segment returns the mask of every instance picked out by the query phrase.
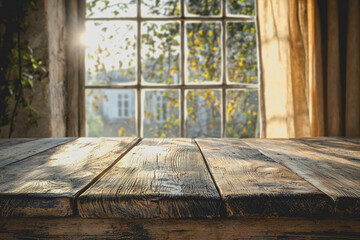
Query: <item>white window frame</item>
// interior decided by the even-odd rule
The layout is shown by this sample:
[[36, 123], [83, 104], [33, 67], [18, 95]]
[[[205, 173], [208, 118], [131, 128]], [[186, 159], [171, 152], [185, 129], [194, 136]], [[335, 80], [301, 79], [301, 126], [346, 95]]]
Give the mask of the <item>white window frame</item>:
[[[207, 89], [222, 90], [221, 109], [222, 113], [221, 130], [221, 137], [226, 137], [226, 91], [230, 89], [248, 90], [250, 89], [258, 91], [259, 103], [258, 119], [260, 127], [259, 132], [262, 133], [261, 106], [261, 101], [260, 88], [261, 76], [260, 74], [261, 64], [259, 56], [259, 41], [257, 9], [257, 0], [255, 0], [255, 16], [227, 16], [226, 9], [225, 0], [222, 3], [222, 17], [213, 16], [209, 17], [205, 16], [185, 16], [185, 0], [180, 0], [181, 8], [181, 13], [179, 17], [141, 17], [141, 0], [137, 0], [137, 17], [90, 18], [81, 17], [83, 26], [86, 21], [101, 21], [105, 20], [126, 21], [135, 21], [137, 25], [137, 78], [136, 85], [131, 83], [128, 85], [86, 85], [85, 74], [81, 73], [81, 81], [83, 84], [81, 95], [85, 97], [84, 93], [86, 89], [131, 89], [136, 90], [136, 108], [137, 135], [143, 138], [143, 133], [142, 124], [144, 120], [142, 114], [143, 107], [142, 98], [144, 90], [161, 90], [174, 89], [180, 91], [180, 107], [179, 111], [180, 121], [180, 137], [185, 137], [185, 116], [186, 112], [185, 105], [185, 90]], [[179, 21], [181, 25], [180, 33], [181, 37], [180, 72], [180, 84], [176, 85], [168, 85], [160, 84], [156, 85], [143, 82], [141, 76], [141, 36], [141, 24], [146, 21], [159, 21], [163, 22], [170, 21]], [[201, 22], [203, 21], [216, 21], [221, 22], [222, 28], [222, 74], [220, 83], [204, 84], [185, 83], [185, 61], [186, 57], [185, 52], [185, 45], [186, 41], [185, 36], [185, 22]], [[228, 21], [235, 22], [237, 21], [242, 22], [250, 21], [255, 23], [257, 48], [258, 70], [258, 84], [234, 83], [227, 83], [226, 68], [226, 24]], [[82, 122], [85, 122], [85, 109], [80, 109], [80, 114], [83, 118]], [[82, 0], [81, 11], [85, 15], [85, 0]], [[85, 63], [84, 59], [80, 61], [81, 68], [85, 72], [84, 67]], [[85, 130], [85, 125], [80, 127]], [[129, 102], [129, 107], [135, 107], [131, 105]], [[129, 109], [129, 114], [133, 110]], [[85, 108], [84, 104], [81, 105]]]

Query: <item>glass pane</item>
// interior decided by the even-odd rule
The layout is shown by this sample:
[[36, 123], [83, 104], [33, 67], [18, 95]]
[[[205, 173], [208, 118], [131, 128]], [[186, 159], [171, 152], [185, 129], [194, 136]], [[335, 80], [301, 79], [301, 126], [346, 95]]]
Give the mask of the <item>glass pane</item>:
[[[103, 136], [110, 137], [115, 137], [136, 136], [137, 132], [136, 115], [135, 90], [127, 90], [123, 89], [119, 90], [111, 89], [86, 89], [86, 131], [88, 137], [99, 137]], [[124, 94], [128, 94], [128, 99], [124, 99]], [[128, 104], [127, 109], [124, 105]]]
[[110, 0], [112, 1], [106, 0], [87, 0], [86, 3], [86, 17], [91, 18], [103, 18], [126, 17], [136, 17], [137, 13], [136, 5], [136, 1], [134, 0]]
[[142, 100], [143, 102], [143, 137], [179, 137], [179, 94], [178, 90], [147, 90], [143, 92]]
[[187, 50], [186, 54], [187, 56], [186, 79], [188, 83], [209, 83], [220, 82], [221, 78], [221, 22], [202, 22], [200, 23], [186, 23], [186, 30]]
[[84, 34], [83, 41], [86, 46], [86, 56], [85, 60], [86, 72], [86, 85], [109, 85], [130, 83], [134, 83], [136, 79], [136, 22], [114, 21], [86, 21], [86, 33]]
[[180, 16], [180, 0], [142, 0], [141, 10], [142, 12], [142, 16], [149, 17], [176, 17]]
[[185, 129], [185, 136], [193, 138], [196, 137], [221, 137], [221, 103], [222, 95], [221, 90], [208, 89], [210, 90], [190, 90], [186, 91], [186, 106]]
[[222, 16], [222, 0], [186, 0], [185, 3], [186, 7], [186, 11], [185, 12], [186, 16]]
[[180, 80], [180, 26], [179, 22], [169, 22], [165, 23], [145, 22], [142, 26], [142, 68], [142, 78], [147, 83], [174, 84], [178, 84]]
[[228, 90], [226, 100], [226, 137], [259, 137], [260, 132], [259, 121], [259, 111], [258, 90]]
[[251, 83], [253, 84], [258, 82], [257, 72], [258, 74], [257, 56], [256, 35], [255, 22], [231, 22], [227, 24], [227, 40], [226, 44], [227, 50], [227, 77], [229, 82], [236, 83]]
[[230, 15], [241, 15], [254, 16], [255, 14], [255, 0], [227, 0], [227, 14]]

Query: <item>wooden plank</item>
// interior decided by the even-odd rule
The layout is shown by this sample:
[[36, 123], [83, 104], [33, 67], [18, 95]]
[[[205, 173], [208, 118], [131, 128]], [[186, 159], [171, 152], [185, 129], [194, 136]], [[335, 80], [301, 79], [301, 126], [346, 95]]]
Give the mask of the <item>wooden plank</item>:
[[322, 216], [330, 215], [332, 210], [332, 204], [331, 199], [300, 177], [285, 167], [262, 154], [257, 150], [250, 147], [239, 139], [196, 139], [223, 198], [225, 202], [226, 212], [228, 217], [241, 216]]
[[61, 145], [28, 158], [26, 161], [22, 161], [0, 168], [0, 217], [27, 216], [25, 217], [38, 216], [69, 216], [74, 213], [75, 205], [75, 197], [93, 183], [124, 155], [128, 149], [137, 143], [138, 139], [134, 138], [79, 138], [72, 142]]
[[297, 141], [289, 140], [248, 139], [243, 141], [259, 150], [264, 154], [276, 161], [284, 165], [302, 177], [334, 200], [336, 204], [335, 210], [337, 215], [360, 216], [360, 165], [358, 162], [349, 160], [332, 154], [315, 151], [307, 146]]
[[10, 146], [26, 142], [35, 140], [37, 138], [7, 138], [5, 139], [0, 139], [0, 152], [3, 149], [5, 149]]
[[358, 137], [342, 137], [344, 138], [340, 138], [345, 141], [350, 142], [357, 144], [360, 144], [360, 138]]
[[30, 141], [19, 144], [9, 146], [5, 149], [1, 149], [0, 154], [0, 167], [16, 162], [37, 154], [44, 151], [57, 146], [71, 141], [76, 138], [42, 138], [32, 141]]
[[34, 140], [37, 138], [0, 138], [0, 145], [7, 144], [11, 145], [13, 143], [15, 144]]
[[196, 239], [217, 240], [222, 239], [226, 240], [235, 239], [354, 239], [358, 240], [360, 237], [360, 221], [355, 219], [324, 219], [302, 218], [267, 218], [225, 219], [186, 219], [166, 220], [158, 219], [154, 220], [106, 219], [87, 219], [76, 217], [68, 218], [24, 218], [0, 219], [0, 238], [3, 239], [118, 239], [172, 239], [170, 240]]
[[336, 138], [330, 137], [328, 138], [299, 138], [292, 140], [297, 141], [305, 145], [313, 151], [338, 157], [348, 159], [346, 160], [352, 161], [356, 163], [360, 163], [360, 144], [355, 143], [351, 141], [347, 141], [342, 138]]
[[201, 154], [193, 140], [189, 139], [144, 139], [135, 147], [102, 178], [81, 195], [78, 200], [78, 208], [80, 216], [88, 218], [112, 218], [116, 217], [135, 218], [178, 218], [201, 217], [213, 217], [218, 216], [218, 209], [220, 205], [220, 197], [207, 169]]

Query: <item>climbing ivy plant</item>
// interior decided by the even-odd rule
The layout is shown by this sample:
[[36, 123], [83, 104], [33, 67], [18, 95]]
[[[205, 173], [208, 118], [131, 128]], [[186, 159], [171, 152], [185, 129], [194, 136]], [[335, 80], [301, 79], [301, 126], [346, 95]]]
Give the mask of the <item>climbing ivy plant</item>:
[[42, 61], [35, 59], [32, 49], [24, 38], [24, 34], [28, 26], [27, 15], [28, 11], [35, 6], [36, 1], [22, 0], [0, 0], [0, 127], [9, 126], [9, 132], [8, 137], [10, 138], [14, 130], [16, 116], [20, 108], [26, 108], [28, 115], [28, 121], [36, 121], [38, 117], [38, 111], [32, 107], [27, 96], [26, 97], [24, 89], [32, 89], [36, 79], [39, 79], [40, 74], [46, 72]]

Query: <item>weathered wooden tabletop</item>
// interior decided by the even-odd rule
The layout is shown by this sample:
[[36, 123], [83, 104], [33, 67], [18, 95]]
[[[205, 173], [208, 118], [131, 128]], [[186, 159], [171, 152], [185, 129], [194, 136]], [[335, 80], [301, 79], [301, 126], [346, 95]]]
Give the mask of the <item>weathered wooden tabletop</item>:
[[290, 139], [157, 139], [119, 138], [62, 138], [60, 139], [0, 139], [0, 218], [27, 217], [54, 217], [77, 216], [84, 218], [124, 218], [128, 219], [153, 218], [162, 219], [225, 218], [256, 216], [303, 217], [360, 217], [360, 138], [312, 138]]

